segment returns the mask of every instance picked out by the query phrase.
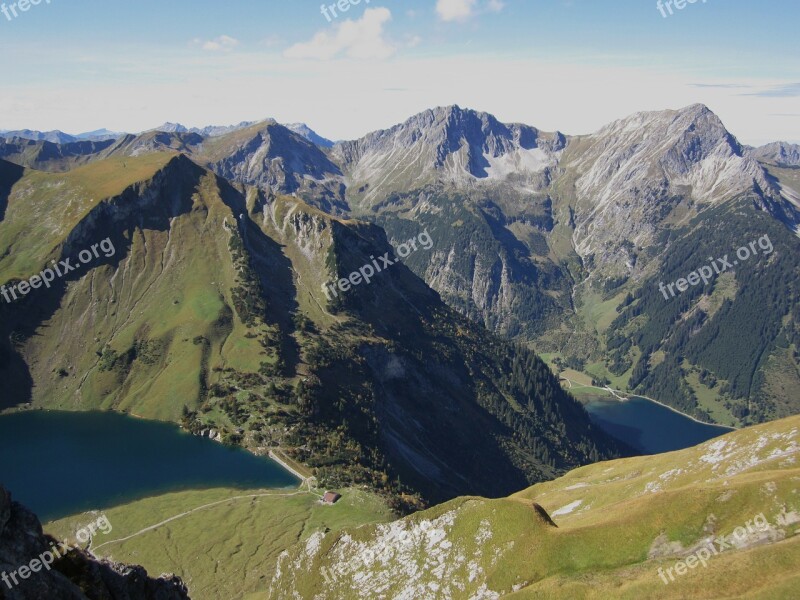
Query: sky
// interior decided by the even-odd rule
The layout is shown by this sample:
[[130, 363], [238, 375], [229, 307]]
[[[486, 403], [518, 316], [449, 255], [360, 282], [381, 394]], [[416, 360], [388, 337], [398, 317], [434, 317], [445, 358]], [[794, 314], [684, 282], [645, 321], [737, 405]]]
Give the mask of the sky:
[[695, 0], [631, 0], [359, 0], [325, 0], [293, 0], [42, 0], [22, 11], [28, 0], [0, 0], [0, 129], [59, 129], [73, 134], [98, 129], [138, 132], [171, 120], [189, 126], [224, 125], [273, 117], [283, 123], [304, 122], [328, 139], [354, 139], [374, 130], [390, 127], [427, 108], [454, 104], [491, 113], [502, 121], [525, 123], [549, 131], [583, 135], [637, 111], [675, 109], [699, 102], [709, 106], [741, 142], [756, 145], [778, 140], [800, 143], [800, 3], [795, 0]]

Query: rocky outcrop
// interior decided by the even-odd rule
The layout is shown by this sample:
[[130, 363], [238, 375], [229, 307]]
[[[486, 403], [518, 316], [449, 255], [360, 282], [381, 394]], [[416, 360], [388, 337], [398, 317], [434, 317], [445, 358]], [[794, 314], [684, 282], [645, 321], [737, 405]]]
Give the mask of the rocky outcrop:
[[[130, 566], [99, 559], [84, 551], [73, 548], [64, 556], [55, 560], [50, 569], [39, 568], [38, 572], [32, 572], [27, 579], [21, 579], [17, 574], [18, 585], [13, 585], [13, 578], [7, 577], [8, 583], [0, 581], [0, 600], [40, 600], [44, 599], [75, 600], [184, 600], [189, 598], [188, 591], [181, 579], [173, 575], [163, 575], [157, 578], [151, 578], [143, 567]], [[12, 501], [10, 493], [0, 486], [0, 575], [15, 573], [55, 545], [55, 540], [44, 534], [38, 518], [19, 503]]]

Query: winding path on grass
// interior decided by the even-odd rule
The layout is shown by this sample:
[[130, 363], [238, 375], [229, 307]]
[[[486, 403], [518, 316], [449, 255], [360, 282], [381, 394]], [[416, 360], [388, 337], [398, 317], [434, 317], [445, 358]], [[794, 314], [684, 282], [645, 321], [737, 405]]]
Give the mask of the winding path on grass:
[[199, 511], [232, 501], [243, 499], [250, 499], [266, 497], [284, 497], [305, 494], [311, 494], [321, 498], [318, 494], [308, 491], [301, 490], [291, 493], [267, 493], [235, 496], [203, 505], [176, 515], [169, 518], [156, 524], [143, 529], [126, 537], [105, 542], [93, 548], [91, 546], [87, 549], [91, 552], [109, 544], [124, 542], [145, 533], [156, 529], [164, 525]]

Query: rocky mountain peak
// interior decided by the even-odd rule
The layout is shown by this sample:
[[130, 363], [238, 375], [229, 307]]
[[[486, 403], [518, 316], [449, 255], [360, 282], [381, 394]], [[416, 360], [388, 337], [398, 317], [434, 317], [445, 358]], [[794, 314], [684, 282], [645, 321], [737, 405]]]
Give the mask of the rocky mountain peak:
[[324, 148], [330, 148], [335, 144], [332, 141], [321, 136], [307, 125], [304, 123], [292, 123], [288, 124], [284, 124], [285, 127], [303, 137], [313, 143]]
[[186, 127], [179, 123], [165, 122], [165, 123], [153, 129], [147, 131], [157, 131], [171, 133], [185, 133], [189, 131]]
[[343, 165], [351, 190], [365, 190], [365, 200], [377, 199], [400, 189], [414, 189], [435, 182], [470, 186], [480, 182], [504, 181], [512, 174], [520, 180], [539, 179], [544, 171], [555, 166], [557, 160], [554, 155], [565, 147], [566, 139], [561, 133], [543, 134], [537, 129], [528, 125], [503, 123], [490, 114], [452, 105], [424, 111], [389, 129], [373, 132], [358, 140], [339, 143], [334, 146], [332, 156]]
[[219, 175], [230, 180], [267, 189], [275, 193], [298, 193], [313, 197], [315, 205], [335, 214], [346, 211], [341, 171], [318, 145], [273, 120], [269, 120], [220, 136], [207, 139], [193, 157]]

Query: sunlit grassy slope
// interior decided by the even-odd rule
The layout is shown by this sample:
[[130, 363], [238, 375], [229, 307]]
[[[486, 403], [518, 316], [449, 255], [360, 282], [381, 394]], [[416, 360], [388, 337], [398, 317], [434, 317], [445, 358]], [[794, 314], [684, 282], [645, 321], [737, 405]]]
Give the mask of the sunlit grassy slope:
[[[44, 268], [48, 259], [71, 257], [74, 265], [78, 252], [109, 237], [116, 248], [113, 257], [102, 255], [55, 284], [51, 290], [37, 289], [8, 310], [18, 310], [20, 319], [41, 334], [30, 337], [25, 350], [34, 385], [33, 401], [50, 407], [72, 409], [113, 408], [155, 418], [177, 420], [183, 405], [193, 406], [200, 396], [201, 370], [215, 367], [212, 357], [234, 330], [234, 320], [230, 314], [230, 291], [237, 278], [228, 246], [235, 215], [223, 200], [218, 180], [186, 159], [167, 154], [152, 154], [137, 158], [111, 158], [62, 174], [30, 172], [11, 190], [7, 217], [0, 225], [0, 244], [7, 258], [0, 265], [0, 281], [29, 276]], [[253, 355], [258, 355], [256, 343], [252, 344]]]
[[[192, 600], [236, 599], [252, 596], [263, 598], [280, 552], [319, 530], [338, 531], [345, 527], [391, 520], [392, 514], [376, 495], [356, 489], [342, 490], [343, 498], [333, 506], [322, 506], [317, 495], [304, 491], [280, 492], [261, 490], [210, 489], [202, 491], [190, 491], [149, 498], [111, 509], [105, 512], [113, 528], [110, 534], [96, 536], [94, 543], [96, 555], [145, 565], [151, 573], [176, 572], [189, 585]], [[45, 525], [45, 531], [61, 539], [72, 539], [76, 531], [97, 519], [95, 514], [81, 514]], [[160, 522], [209, 504], [214, 504], [123, 542], [114, 542]]]
[[27, 169], [24, 176], [12, 188], [5, 217], [0, 223], [0, 281], [16, 278], [28, 278], [47, 266], [48, 260], [56, 257], [58, 246], [66, 241], [68, 235], [102, 200], [118, 195], [133, 184], [149, 180], [173, 158], [174, 154], [154, 153], [135, 158], [113, 158], [80, 167], [65, 173], [50, 173]]
[[[800, 580], [800, 469], [797, 464], [799, 416], [738, 431], [693, 448], [662, 455], [603, 462], [574, 470], [559, 479], [536, 485], [506, 499], [461, 498], [387, 525], [369, 526], [340, 533], [319, 533], [284, 554], [271, 585], [271, 598], [312, 597], [318, 594], [341, 598], [538, 598], [557, 599], [594, 598], [751, 598], [790, 599]], [[658, 574], [658, 568], [668, 569], [713, 536], [728, 535], [762, 513], [772, 526], [767, 531], [751, 533], [727, 550], [666, 586]]]

